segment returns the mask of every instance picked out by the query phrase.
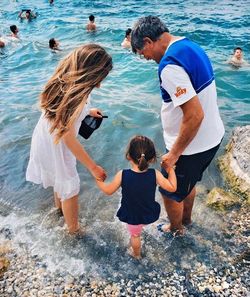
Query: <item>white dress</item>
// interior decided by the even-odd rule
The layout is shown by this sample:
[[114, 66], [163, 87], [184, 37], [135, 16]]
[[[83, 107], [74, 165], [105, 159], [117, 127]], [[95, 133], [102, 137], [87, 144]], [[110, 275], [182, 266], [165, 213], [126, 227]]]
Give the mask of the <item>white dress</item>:
[[[30, 157], [26, 173], [26, 180], [38, 184], [42, 184], [44, 188], [52, 186], [54, 191], [58, 194], [58, 197], [62, 200], [68, 199], [78, 194], [80, 189], [80, 180], [76, 168], [76, 159], [66, 145], [63, 140], [60, 140], [58, 144], [54, 144], [54, 133], [50, 134], [50, 123], [44, 116], [43, 112], [34, 130], [31, 143]], [[76, 136], [77, 135], [82, 121], [89, 113], [90, 105], [89, 99], [88, 99], [79, 117], [74, 123]]]

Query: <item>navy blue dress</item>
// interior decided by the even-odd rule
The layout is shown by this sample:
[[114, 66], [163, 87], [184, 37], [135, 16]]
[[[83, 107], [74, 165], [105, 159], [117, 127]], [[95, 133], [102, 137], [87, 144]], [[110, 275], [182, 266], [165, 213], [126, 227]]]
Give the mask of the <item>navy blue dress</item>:
[[120, 221], [125, 222], [132, 225], [145, 224], [149, 224], [155, 222], [159, 218], [160, 212], [160, 205], [155, 201], [156, 183], [156, 176], [155, 169], [149, 169], [145, 172], [140, 173], [132, 171], [131, 169], [126, 169], [122, 171], [122, 180], [121, 184], [122, 192], [122, 196], [121, 205], [117, 213], [117, 217], [118, 217]]

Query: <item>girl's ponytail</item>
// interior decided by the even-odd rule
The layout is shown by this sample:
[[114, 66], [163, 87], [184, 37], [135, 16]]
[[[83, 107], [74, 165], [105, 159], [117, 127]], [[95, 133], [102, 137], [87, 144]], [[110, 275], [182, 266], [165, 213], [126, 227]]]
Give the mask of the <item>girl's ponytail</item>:
[[145, 157], [145, 154], [143, 153], [142, 152], [141, 156], [138, 161], [138, 169], [139, 167], [140, 171], [143, 171], [147, 169], [149, 165]]

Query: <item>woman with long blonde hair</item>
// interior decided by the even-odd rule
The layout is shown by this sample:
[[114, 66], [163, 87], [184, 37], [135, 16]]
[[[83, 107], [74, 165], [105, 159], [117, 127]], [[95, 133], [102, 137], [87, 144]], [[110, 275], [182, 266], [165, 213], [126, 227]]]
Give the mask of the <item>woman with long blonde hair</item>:
[[112, 59], [101, 46], [94, 44], [87, 44], [76, 49], [60, 62], [55, 72], [47, 83], [40, 97], [40, 105], [42, 110], [42, 114], [34, 130], [31, 143], [30, 157], [26, 174], [26, 180], [38, 184], [42, 184], [44, 188], [53, 186], [55, 203], [56, 207], [62, 210], [68, 229], [70, 233], [77, 233], [79, 230], [78, 213], [78, 196], [80, 188], [80, 180], [76, 168], [76, 159], [82, 163], [90, 172], [95, 179], [104, 180], [106, 177], [106, 172], [101, 166], [97, 165], [77, 139], [78, 132], [82, 121], [88, 114], [95, 117], [102, 117], [102, 112], [98, 109], [94, 108], [90, 108], [89, 96], [91, 92], [95, 87], [99, 88], [101, 83], [112, 69]]

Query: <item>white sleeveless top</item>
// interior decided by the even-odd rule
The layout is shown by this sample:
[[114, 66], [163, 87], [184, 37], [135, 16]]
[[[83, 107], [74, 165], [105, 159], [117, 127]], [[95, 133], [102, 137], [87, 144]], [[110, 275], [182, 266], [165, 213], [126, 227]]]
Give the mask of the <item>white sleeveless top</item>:
[[[58, 144], [54, 144], [54, 133], [50, 134], [50, 123], [44, 116], [43, 112], [33, 132], [31, 144], [30, 157], [26, 173], [26, 180], [38, 184], [42, 184], [44, 188], [52, 186], [55, 193], [57, 193], [59, 198], [63, 200], [68, 199], [78, 194], [80, 190], [80, 180], [76, 168], [76, 159], [75, 157], [66, 145], [63, 140], [60, 140]], [[90, 100], [88, 99], [80, 115], [74, 124], [75, 128], [75, 133], [77, 136], [82, 120], [89, 114], [90, 104]]]

